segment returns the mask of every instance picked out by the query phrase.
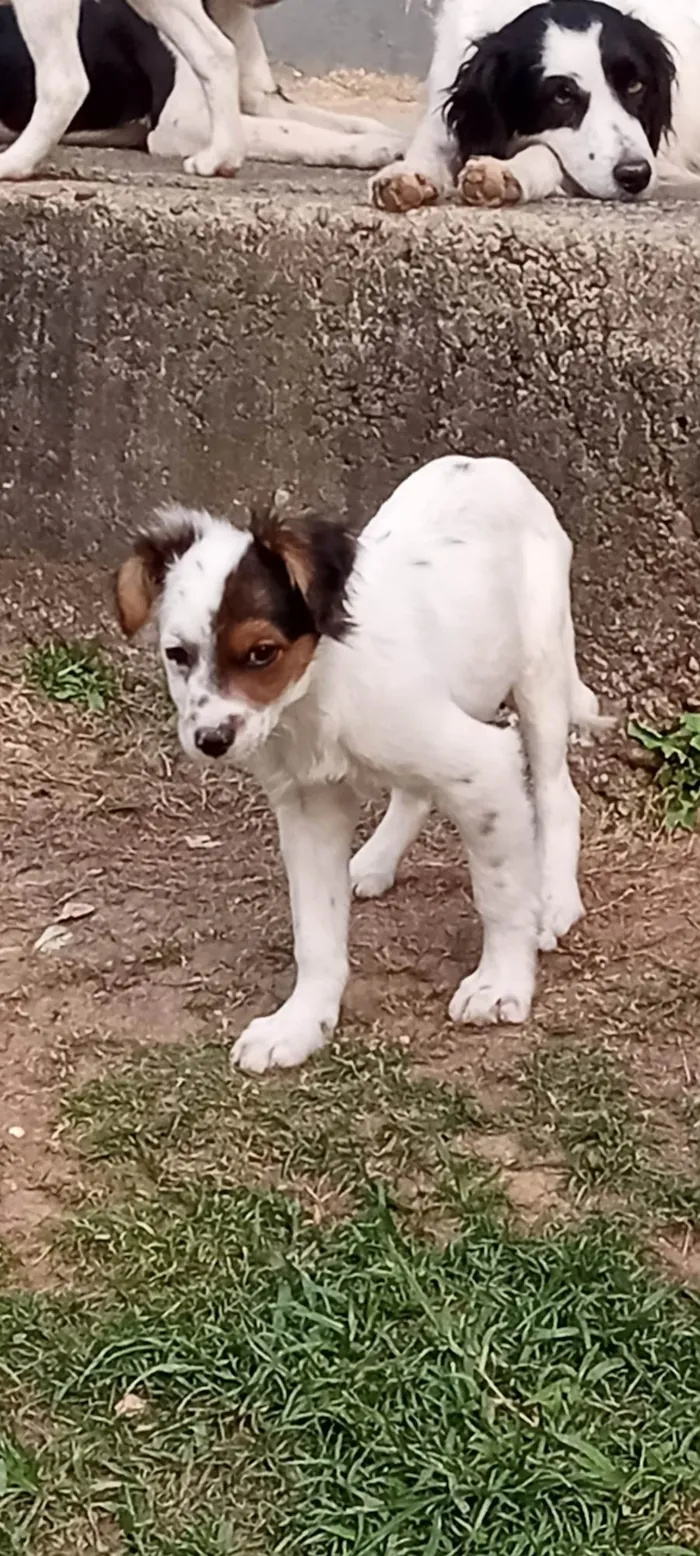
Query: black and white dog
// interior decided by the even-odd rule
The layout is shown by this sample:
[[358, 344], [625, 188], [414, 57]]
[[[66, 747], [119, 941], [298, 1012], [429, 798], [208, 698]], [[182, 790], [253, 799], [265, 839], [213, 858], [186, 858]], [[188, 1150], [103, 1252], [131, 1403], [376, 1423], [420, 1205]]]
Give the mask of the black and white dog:
[[405, 157], [382, 170], [370, 183], [373, 202], [389, 211], [404, 211], [433, 202], [456, 185], [468, 204], [494, 206], [541, 199], [558, 191], [603, 199], [635, 197], [652, 188], [658, 175], [694, 174], [700, 163], [700, 5], [697, 0], [552, 0], [530, 5], [524, 0], [444, 0], [437, 19], [435, 49], [428, 82], [428, 107]]
[[269, 161], [363, 168], [378, 168], [404, 148], [405, 136], [371, 119], [332, 113], [303, 104], [288, 103], [276, 88], [253, 11], [276, 0], [14, 0], [0, 9], [0, 123], [12, 143], [0, 156], [0, 179], [28, 178], [67, 131], [89, 143], [147, 145], [153, 153], [186, 157], [187, 172], [234, 175], [246, 155]]

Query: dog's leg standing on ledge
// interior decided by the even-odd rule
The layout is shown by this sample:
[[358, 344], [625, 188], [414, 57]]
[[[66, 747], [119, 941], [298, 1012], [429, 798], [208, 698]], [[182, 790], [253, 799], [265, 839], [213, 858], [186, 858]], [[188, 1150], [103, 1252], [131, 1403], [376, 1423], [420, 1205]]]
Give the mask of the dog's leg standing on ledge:
[[36, 84], [35, 103], [30, 122], [8, 149], [0, 154], [0, 179], [21, 180], [31, 177], [45, 157], [60, 140], [87, 96], [89, 85], [78, 42], [80, 0], [15, 0], [16, 19], [34, 65]]

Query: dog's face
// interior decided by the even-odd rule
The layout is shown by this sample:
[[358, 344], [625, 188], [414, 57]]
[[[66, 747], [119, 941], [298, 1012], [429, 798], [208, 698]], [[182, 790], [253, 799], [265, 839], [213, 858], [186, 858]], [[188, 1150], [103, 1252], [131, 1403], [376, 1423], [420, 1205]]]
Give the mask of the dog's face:
[[470, 155], [487, 154], [506, 159], [520, 143], [534, 142], [549, 145], [576, 191], [597, 198], [631, 197], [650, 187], [654, 177], [654, 160], [662, 135], [670, 129], [675, 68], [662, 39], [644, 23], [596, 0], [552, 0], [523, 11], [512, 23], [482, 39], [470, 59], [461, 67], [446, 106], [446, 119], [464, 162]]
[[345, 590], [354, 560], [355, 542], [339, 525], [307, 515], [293, 524], [271, 508], [254, 518], [250, 530], [238, 529], [205, 513], [175, 507], [161, 514], [157, 529], [140, 537], [118, 572], [116, 587], [117, 610], [123, 631], [130, 637], [158, 610], [161, 653], [171, 696], [177, 710], [180, 741], [188, 755], [215, 758], [230, 755], [245, 763], [266, 740], [285, 708], [304, 694], [318, 642], [323, 635], [341, 639], [348, 627], [344, 606]]

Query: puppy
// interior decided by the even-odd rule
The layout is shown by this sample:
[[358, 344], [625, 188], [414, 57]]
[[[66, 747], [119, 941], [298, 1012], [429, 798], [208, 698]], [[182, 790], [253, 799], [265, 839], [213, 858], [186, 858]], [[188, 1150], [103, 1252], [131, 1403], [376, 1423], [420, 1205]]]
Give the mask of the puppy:
[[428, 109], [403, 160], [387, 167], [370, 182], [373, 203], [389, 211], [403, 211], [433, 202], [456, 185], [464, 202], [474, 205], [512, 205], [564, 192], [602, 199], [634, 198], [652, 189], [657, 177], [694, 177], [700, 162], [700, 103], [695, 82], [700, 68], [700, 10], [696, 0], [551, 0], [529, 6], [526, 0], [444, 0], [437, 19], [435, 50], [428, 82]]
[[[599, 723], [596, 697], [578, 678], [569, 597], [571, 546], [548, 503], [516, 466], [504, 460], [446, 457], [419, 469], [396, 490], [356, 541], [339, 525], [310, 515], [295, 523], [274, 511], [254, 519], [249, 532], [203, 513], [173, 508], [137, 544], [119, 571], [116, 590], [119, 619], [129, 637], [157, 614], [161, 654], [185, 752], [210, 760], [229, 758], [257, 776], [275, 808], [290, 890], [297, 972], [295, 992], [275, 1014], [254, 1020], [233, 1048], [233, 1062], [251, 1071], [299, 1064], [324, 1043], [336, 1026], [348, 974], [347, 941], [351, 880], [358, 895], [375, 895], [392, 884], [402, 855], [417, 836], [433, 803], [455, 822], [465, 845], [484, 939], [480, 964], [460, 984], [449, 1007], [452, 1020], [469, 1023], [523, 1022], [533, 997], [537, 947], [552, 948], [583, 912], [577, 881], [580, 805], [566, 765], [570, 724]], [[370, 783], [393, 788], [390, 807], [376, 834], [348, 867], [360, 793]], [[518, 734], [490, 723], [507, 694], [513, 693], [530, 768], [534, 806], [526, 789]]]
[[153, 153], [184, 156], [188, 173], [234, 175], [246, 154], [268, 161], [375, 168], [404, 149], [405, 135], [371, 120], [286, 102], [277, 90], [251, 8], [274, 0], [143, 0], [14, 0], [14, 9], [0, 8], [0, 125], [19, 136], [0, 156], [0, 178], [21, 179], [31, 176], [66, 131], [83, 144], [148, 146]]

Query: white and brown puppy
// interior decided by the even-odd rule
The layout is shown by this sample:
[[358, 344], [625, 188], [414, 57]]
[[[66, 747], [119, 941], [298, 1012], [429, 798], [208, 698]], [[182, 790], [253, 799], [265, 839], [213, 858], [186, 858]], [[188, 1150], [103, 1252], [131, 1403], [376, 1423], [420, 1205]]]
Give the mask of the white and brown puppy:
[[[204, 513], [174, 508], [135, 547], [118, 574], [117, 598], [121, 627], [131, 636], [157, 613], [161, 652], [185, 752], [209, 759], [229, 758], [257, 776], [275, 807], [290, 890], [297, 971], [295, 991], [277, 1013], [254, 1020], [233, 1049], [234, 1062], [250, 1070], [298, 1064], [322, 1044], [336, 1026], [348, 973], [347, 940], [351, 880], [358, 895], [376, 895], [392, 884], [401, 858], [435, 804], [456, 823], [468, 853], [474, 897], [484, 928], [480, 966], [461, 981], [449, 1008], [455, 1022], [524, 1022], [533, 996], [537, 947], [551, 948], [583, 912], [578, 888], [579, 802], [567, 768], [567, 738], [572, 722], [593, 727], [598, 721], [597, 700], [577, 675], [569, 594], [571, 546], [547, 501], [515, 466], [503, 460], [447, 457], [426, 465], [400, 486], [355, 541], [341, 526], [311, 516], [296, 524], [271, 514], [244, 531]], [[348, 869], [359, 798], [369, 782], [394, 790], [385, 819]], [[490, 723], [508, 693], [515, 699], [531, 775], [534, 809], [526, 788], [518, 734]]]
[[404, 159], [383, 169], [371, 182], [372, 200], [384, 210], [403, 211], [433, 202], [456, 185], [468, 204], [495, 206], [542, 199], [557, 192], [602, 199], [635, 198], [652, 188], [659, 173], [676, 179], [695, 174], [700, 163], [700, 5], [694, 0], [548, 0], [532, 5], [526, 0], [444, 0], [437, 17], [435, 48], [428, 83], [428, 106]]
[[31, 176], [66, 132], [88, 144], [145, 144], [155, 154], [184, 156], [187, 172], [234, 175], [246, 155], [274, 162], [375, 168], [401, 152], [406, 136], [366, 117], [335, 114], [303, 104], [288, 103], [277, 90], [252, 10], [275, 0], [90, 0], [13, 0], [13, 7], [0, 9], [0, 125], [18, 137], [0, 156], [0, 179], [23, 179]]

